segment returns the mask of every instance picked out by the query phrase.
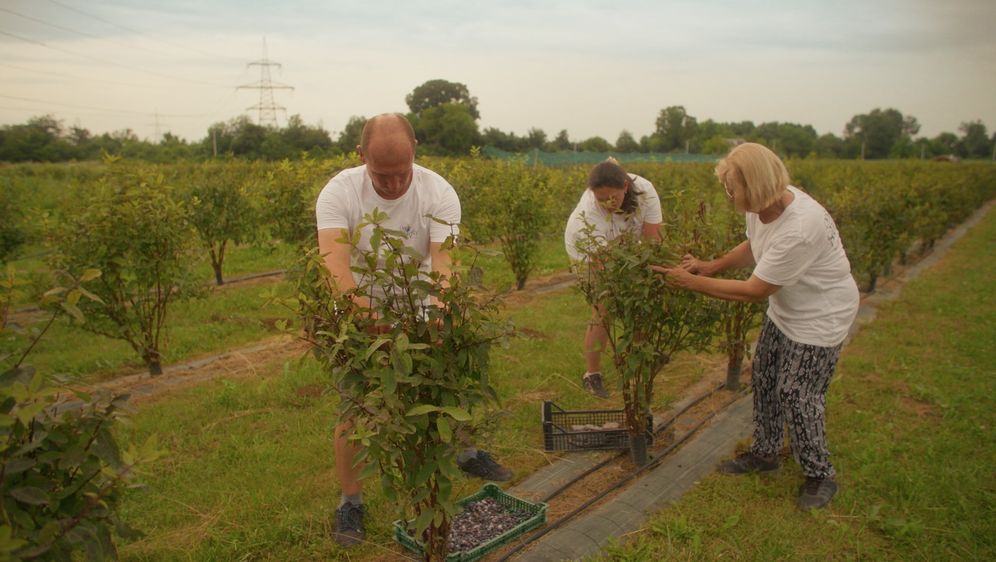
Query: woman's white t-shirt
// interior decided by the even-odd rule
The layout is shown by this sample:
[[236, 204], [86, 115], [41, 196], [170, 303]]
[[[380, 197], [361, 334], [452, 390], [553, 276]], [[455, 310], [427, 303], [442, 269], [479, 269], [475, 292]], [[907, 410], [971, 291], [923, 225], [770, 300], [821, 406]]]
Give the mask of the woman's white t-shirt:
[[624, 232], [640, 233], [644, 224], [659, 224], [663, 221], [660, 199], [651, 182], [634, 174], [630, 174], [634, 187], [638, 192], [638, 203], [634, 212], [629, 214], [614, 213], [603, 208], [590, 189], [585, 189], [576, 207], [570, 216], [565, 231], [565, 244], [568, 255], [573, 261], [582, 261], [584, 257], [577, 247], [582, 240], [586, 223], [593, 225], [595, 235], [606, 241], [612, 240]]
[[[419, 269], [427, 274], [431, 269], [430, 243], [442, 243], [451, 235], [456, 235], [461, 217], [460, 202], [454, 189], [447, 181], [433, 171], [418, 165], [413, 165], [413, 178], [410, 186], [404, 195], [394, 200], [383, 199], [375, 191], [365, 165], [344, 170], [332, 178], [320, 192], [316, 206], [317, 229], [321, 230], [339, 228], [352, 232], [363, 222], [363, 216], [376, 208], [390, 217], [382, 224], [386, 228], [404, 232], [405, 245], [417, 251], [423, 257]], [[374, 228], [368, 224], [361, 230], [359, 243], [351, 256], [351, 265], [357, 265], [362, 253], [371, 251], [370, 238]], [[436, 222], [429, 217], [434, 217], [453, 225], [453, 227]], [[358, 284], [362, 281], [354, 271], [354, 279]]]
[[757, 213], [746, 213], [747, 234], [756, 265], [753, 272], [758, 278], [782, 288], [769, 297], [768, 317], [790, 339], [799, 343], [829, 347], [843, 342], [858, 311], [859, 293], [835, 223], [827, 211], [809, 195], [790, 185], [794, 198], [781, 215], [769, 224], [762, 223]]

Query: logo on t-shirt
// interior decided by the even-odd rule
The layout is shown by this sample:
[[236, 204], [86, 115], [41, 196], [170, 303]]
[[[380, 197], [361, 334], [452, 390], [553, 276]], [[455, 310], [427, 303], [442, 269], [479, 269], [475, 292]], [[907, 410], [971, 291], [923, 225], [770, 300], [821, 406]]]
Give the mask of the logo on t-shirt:
[[405, 225], [401, 227], [401, 229], [404, 234], [404, 238], [406, 239], [410, 239], [413, 237], [414, 233], [414, 228], [410, 225]]
[[838, 244], [839, 238], [838, 232], [833, 220], [829, 213], [825, 211], [824, 214], [824, 219], [827, 237], [828, 242], [831, 248], [836, 248]]

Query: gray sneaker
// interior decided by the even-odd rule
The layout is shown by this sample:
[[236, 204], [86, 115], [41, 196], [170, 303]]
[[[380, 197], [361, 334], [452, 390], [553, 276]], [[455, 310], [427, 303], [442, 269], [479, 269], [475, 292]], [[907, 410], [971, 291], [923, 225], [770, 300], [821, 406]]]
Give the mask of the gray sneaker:
[[797, 504], [799, 509], [803, 511], [814, 509], [824, 508], [828, 505], [838, 489], [836, 482], [831, 478], [821, 478], [807, 477], [805, 483], [800, 487], [799, 496]]
[[720, 464], [718, 468], [719, 472], [727, 474], [733, 474], [737, 475], [742, 474], [771, 472], [779, 469], [779, 463], [777, 457], [767, 458], [749, 452], [739, 455], [735, 459]]
[[590, 373], [583, 376], [583, 387], [590, 393], [601, 399], [607, 399], [609, 396], [603, 385], [602, 379], [600, 373]]
[[365, 534], [363, 521], [365, 514], [365, 506], [362, 504], [357, 505], [347, 501], [347, 502], [337, 509], [335, 515], [335, 522], [336, 526], [333, 536], [334, 540], [339, 544], [343, 546], [351, 546], [363, 542], [365, 538]]

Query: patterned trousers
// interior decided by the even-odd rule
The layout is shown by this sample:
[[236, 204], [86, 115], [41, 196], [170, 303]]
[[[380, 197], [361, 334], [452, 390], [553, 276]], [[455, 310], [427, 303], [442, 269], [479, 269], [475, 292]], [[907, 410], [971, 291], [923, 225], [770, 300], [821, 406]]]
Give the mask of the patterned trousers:
[[788, 423], [792, 453], [807, 477], [832, 478], [836, 472], [830, 462], [825, 427], [826, 395], [842, 346], [825, 347], [797, 343], [785, 336], [769, 318], [765, 316], [754, 359], [752, 381], [754, 413], [754, 441], [750, 451], [756, 455], [770, 457], [779, 454], [783, 441], [783, 427]]

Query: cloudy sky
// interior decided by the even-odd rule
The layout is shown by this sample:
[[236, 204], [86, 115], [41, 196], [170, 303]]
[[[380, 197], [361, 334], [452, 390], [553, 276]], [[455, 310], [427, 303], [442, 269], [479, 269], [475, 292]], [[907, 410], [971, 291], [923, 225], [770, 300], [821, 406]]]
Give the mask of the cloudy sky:
[[991, 133], [996, 124], [996, 0], [834, 0], [709, 1], [625, 0], [607, 1], [337, 0], [0, 0], [0, 124], [22, 123], [33, 115], [48, 114], [99, 133], [131, 127], [143, 139], [168, 130], [191, 140], [202, 139], [210, 123], [229, 120], [259, 102], [259, 90], [235, 88], [260, 82], [260, 67], [247, 64], [262, 59], [265, 38], [275, 82], [295, 87], [274, 92], [276, 103], [337, 135], [351, 116], [407, 110], [403, 97], [419, 84], [437, 78], [464, 83], [479, 100], [480, 125], [522, 134], [537, 126], [552, 136], [564, 128], [576, 141], [596, 135], [613, 142], [624, 128], [638, 137], [650, 133], [661, 108], [680, 104], [701, 121], [786, 121], [813, 125], [821, 133], [840, 133], [853, 115], [891, 106], [920, 120], [922, 136], [957, 130], [962, 122], [981, 118]]

